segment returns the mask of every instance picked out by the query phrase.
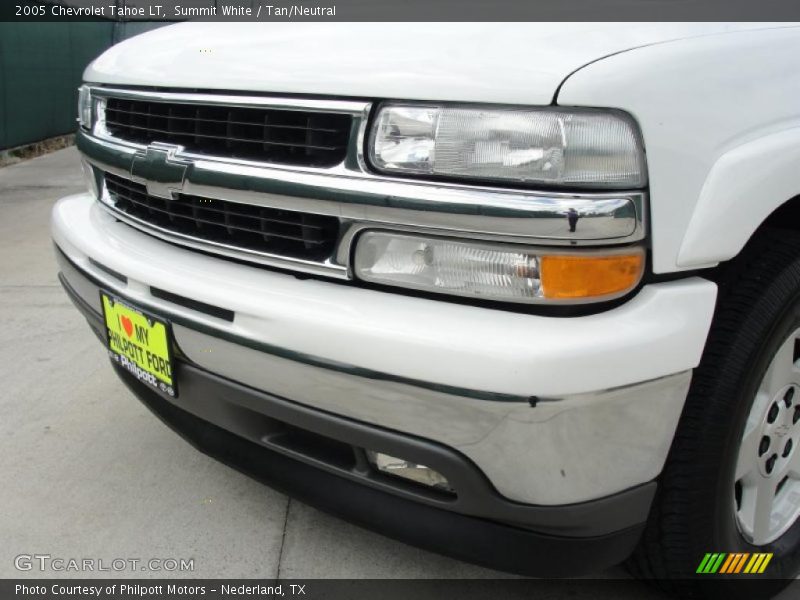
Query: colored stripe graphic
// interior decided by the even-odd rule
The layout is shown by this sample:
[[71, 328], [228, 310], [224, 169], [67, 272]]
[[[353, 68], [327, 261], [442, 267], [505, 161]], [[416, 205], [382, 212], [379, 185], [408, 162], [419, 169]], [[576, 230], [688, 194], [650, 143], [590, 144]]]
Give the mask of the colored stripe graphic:
[[707, 560], [705, 560], [701, 573], [711, 573], [711, 570], [719, 555], [718, 553], [707, 554]]
[[757, 572], [757, 570], [761, 563], [764, 555], [759, 553], [754, 553], [752, 557], [744, 571], [745, 574], [753, 573]]
[[767, 566], [773, 557], [773, 553], [706, 553], [703, 558], [698, 567], [695, 573], [702, 574], [759, 574], [764, 573]]
[[719, 569], [723, 561], [727, 555], [724, 551], [720, 553], [716, 553], [711, 555], [711, 560], [709, 560], [705, 570], [703, 573], [716, 573]]
[[710, 553], [706, 553], [703, 559], [698, 567], [696, 571], [696, 573], [705, 573], [705, 568], [710, 559], [711, 555]]
[[734, 573], [740, 573], [745, 564], [746, 560], [750, 556], [749, 553], [743, 553], [745, 554], [740, 554], [740, 558], [737, 563], [735, 567], [736, 568], [731, 571]]
[[719, 553], [718, 557], [714, 563], [710, 566], [709, 573], [717, 573], [719, 568], [726, 556], [726, 553]]
[[728, 573], [733, 563], [735, 562], [736, 554], [729, 554], [727, 558], [720, 569], [720, 573]]
[[715, 573], [716, 571], [715, 565], [718, 559], [721, 555], [718, 553], [713, 553], [710, 558], [703, 572], [708, 574], [711, 573]]
[[764, 559], [762, 563], [761, 562], [760, 567], [758, 571], [759, 574], [764, 573], [765, 570], [767, 566], [771, 560], [773, 556], [773, 553], [769, 553], [764, 555]]
[[742, 562], [743, 555], [740, 553], [733, 553], [728, 555], [728, 560], [723, 567], [719, 572], [724, 574], [737, 572], [736, 571]]

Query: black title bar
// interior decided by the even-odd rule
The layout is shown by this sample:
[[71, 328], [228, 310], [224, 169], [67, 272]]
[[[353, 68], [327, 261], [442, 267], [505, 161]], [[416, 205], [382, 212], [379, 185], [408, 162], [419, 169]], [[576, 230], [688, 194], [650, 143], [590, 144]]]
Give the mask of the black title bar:
[[783, 22], [800, 20], [800, 3], [792, 0], [427, 0], [319, 0], [297, 1], [273, 0], [39, 0], [3, 0], [0, 4], [0, 21], [13, 22], [108, 20], [178, 21], [195, 19], [217, 21], [283, 22], [290, 21], [463, 21], [661, 21], [730, 21]]
[[[529, 600], [537, 598], [610, 598], [617, 600], [638, 600], [663, 597], [645, 583], [628, 579], [531, 580], [515, 579], [453, 580], [432, 579], [420, 580], [398, 579], [376, 580], [330, 579], [240, 580], [176, 579], [166, 580], [124, 579], [28, 579], [24, 580], [0, 580], [0, 597], [4, 600], [180, 600], [188, 599], [219, 600], [227, 599], [290, 600], [354, 600], [379, 598], [383, 600], [488, 600], [499, 598], [506, 600]], [[744, 593], [743, 597], [768, 597], [774, 590], [774, 582], [766, 579], [743, 578], [735, 583]], [[730, 580], [708, 576], [706, 590], [721, 592], [729, 591]], [[786, 598], [795, 597], [800, 582], [795, 582], [783, 593]]]

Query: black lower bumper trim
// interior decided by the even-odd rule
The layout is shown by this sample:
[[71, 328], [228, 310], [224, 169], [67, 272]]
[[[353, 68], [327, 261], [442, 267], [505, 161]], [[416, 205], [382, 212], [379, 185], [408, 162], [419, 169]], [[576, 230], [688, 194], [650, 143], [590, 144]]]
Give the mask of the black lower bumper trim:
[[246, 440], [178, 408], [142, 384], [121, 368], [115, 367], [121, 379], [151, 411], [199, 450], [260, 481], [299, 500], [351, 522], [412, 545], [485, 566], [531, 576], [557, 577], [594, 572], [618, 563], [627, 557], [639, 539], [642, 527], [637, 527], [601, 537], [587, 538], [570, 538], [545, 535], [428, 506], [350, 481], [291, 459]]

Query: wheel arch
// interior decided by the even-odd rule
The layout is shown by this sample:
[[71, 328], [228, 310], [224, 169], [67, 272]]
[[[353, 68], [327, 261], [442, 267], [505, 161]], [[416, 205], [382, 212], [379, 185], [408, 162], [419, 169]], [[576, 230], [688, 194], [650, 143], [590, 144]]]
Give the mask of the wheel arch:
[[707, 177], [680, 248], [677, 264], [681, 269], [709, 267], [736, 257], [754, 237], [767, 226], [776, 226], [800, 231], [800, 127], [794, 126], [741, 144], [722, 154], [712, 167]]

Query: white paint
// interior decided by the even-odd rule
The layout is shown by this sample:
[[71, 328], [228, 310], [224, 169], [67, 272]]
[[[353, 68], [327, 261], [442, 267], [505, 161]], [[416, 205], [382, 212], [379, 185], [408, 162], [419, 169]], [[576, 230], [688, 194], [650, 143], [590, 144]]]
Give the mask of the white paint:
[[765, 26], [761, 24], [501, 23], [184, 23], [148, 32], [112, 47], [87, 68], [84, 77], [87, 81], [118, 84], [374, 98], [445, 100], [539, 105], [551, 103], [558, 85], [573, 71], [591, 61], [638, 46], [721, 31]]
[[735, 147], [720, 157], [710, 170], [681, 246], [677, 266], [686, 268], [721, 262], [736, 255], [751, 236], [755, 228], [767, 218], [774, 209], [800, 192], [800, 123], [795, 127], [776, 133], [763, 136]]

